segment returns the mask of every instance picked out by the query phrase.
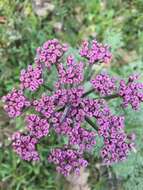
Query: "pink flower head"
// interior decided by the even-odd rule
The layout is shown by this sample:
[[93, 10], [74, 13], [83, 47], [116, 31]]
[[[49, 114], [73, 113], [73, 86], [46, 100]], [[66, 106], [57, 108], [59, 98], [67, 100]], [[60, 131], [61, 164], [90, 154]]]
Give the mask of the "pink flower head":
[[40, 65], [44, 63], [46, 67], [50, 69], [53, 64], [57, 64], [60, 60], [60, 59], [67, 50], [68, 48], [67, 44], [62, 44], [56, 39], [52, 39], [54, 40], [49, 40], [42, 45], [42, 46], [37, 49], [37, 55], [36, 53], [35, 63], [38, 65]]
[[25, 135], [20, 133], [21, 132], [17, 132], [13, 134], [12, 139], [12, 145], [14, 150], [21, 158], [22, 159], [28, 161], [37, 161], [39, 160], [39, 156], [37, 151], [36, 150], [36, 144], [38, 143], [37, 139], [34, 138], [29, 135]]
[[86, 58], [87, 59], [88, 59], [90, 64], [95, 64], [93, 63], [100, 62], [109, 63], [111, 61], [112, 57], [112, 55], [109, 49], [109, 46], [101, 44], [102, 43], [99, 43], [95, 40], [94, 39], [90, 45], [88, 41], [84, 41], [82, 44], [81, 51], [80, 49], [80, 54], [81, 56]]
[[39, 86], [43, 84], [42, 71], [41, 67], [39, 66], [38, 66], [34, 68], [33, 69], [32, 65], [29, 65], [27, 70], [22, 70], [21, 73], [20, 77], [21, 85], [20, 85], [22, 89], [28, 89], [32, 91], [36, 91], [39, 87]]
[[41, 118], [38, 116], [34, 114], [30, 114], [32, 115], [28, 115], [26, 118], [27, 124], [27, 128], [30, 133], [35, 137], [39, 139], [48, 135], [49, 131], [49, 125], [46, 119]]
[[30, 106], [31, 105], [29, 101], [27, 99], [23, 94], [23, 92], [24, 91], [20, 90], [13, 89], [12, 91], [2, 98], [5, 103], [4, 108], [4, 110], [8, 113], [9, 117], [13, 118], [17, 117], [21, 115], [23, 109]]

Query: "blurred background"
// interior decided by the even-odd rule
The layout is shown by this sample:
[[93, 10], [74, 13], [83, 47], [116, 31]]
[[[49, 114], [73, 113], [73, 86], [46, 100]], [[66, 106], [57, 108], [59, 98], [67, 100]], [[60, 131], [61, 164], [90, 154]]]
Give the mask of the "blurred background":
[[[29, 63], [32, 63], [35, 55], [35, 49], [48, 39], [57, 38], [62, 42], [66, 42], [70, 44], [73, 49], [78, 48], [82, 40], [97, 38], [99, 41], [107, 43], [112, 47], [113, 56], [113, 60], [108, 69], [111, 74], [126, 77], [134, 72], [142, 73], [143, 69], [143, 0], [30, 0], [0, 0], [0, 98], [19, 83], [19, 73], [21, 69], [26, 67]], [[27, 163], [20, 160], [11, 149], [9, 136], [22, 126], [22, 121], [19, 117], [16, 121], [9, 119], [2, 109], [2, 104], [0, 101], [0, 190], [65, 190], [70, 189], [67, 180], [56, 174], [54, 167], [49, 164], [44, 156], [48, 154], [46, 146], [47, 142], [43, 142], [44, 148], [42, 148], [43, 160], [40, 164], [36, 165]], [[100, 138], [93, 156], [90, 160], [91, 163], [88, 169], [88, 174], [83, 172], [82, 180], [89, 185], [92, 190], [143, 190], [143, 111], [142, 107], [136, 114], [129, 108], [124, 111], [126, 118], [126, 131], [135, 131], [137, 135], [137, 153], [130, 155], [127, 161], [109, 168], [104, 167], [100, 165], [99, 150], [101, 145]], [[117, 102], [110, 103], [114, 110], [119, 113]], [[54, 142], [54, 137], [51, 135], [51, 142]]]

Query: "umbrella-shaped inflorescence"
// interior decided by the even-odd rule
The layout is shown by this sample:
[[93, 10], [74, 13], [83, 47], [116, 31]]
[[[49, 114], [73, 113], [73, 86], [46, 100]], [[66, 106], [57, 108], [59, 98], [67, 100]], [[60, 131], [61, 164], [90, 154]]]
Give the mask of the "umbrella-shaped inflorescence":
[[[109, 46], [101, 44], [94, 40], [90, 43], [86, 41], [83, 42], [82, 46], [78, 52], [79, 54], [78, 58], [68, 52], [68, 46], [59, 42], [57, 39], [53, 39], [46, 42], [40, 47], [37, 50], [33, 65], [29, 65], [27, 69], [21, 71], [19, 88], [13, 90], [3, 97], [4, 107], [5, 110], [11, 118], [17, 117], [26, 112], [30, 107], [30, 112], [21, 116], [25, 116], [25, 123], [26, 127], [24, 132], [15, 132], [12, 137], [12, 145], [15, 152], [19, 155], [21, 159], [28, 161], [40, 161], [40, 155], [37, 149], [37, 144], [40, 143], [42, 138], [50, 138], [49, 132], [56, 133], [58, 143], [64, 135], [67, 139], [64, 145], [52, 149], [48, 156], [48, 162], [56, 164], [56, 170], [66, 176], [75, 171], [78, 174], [81, 167], [86, 167], [88, 163], [84, 156], [85, 152], [92, 155], [92, 151], [96, 146], [96, 136], [102, 137], [104, 143], [100, 153], [104, 164], [110, 164], [121, 161], [126, 159], [130, 151], [135, 149], [135, 134], [126, 134], [124, 121], [125, 119], [123, 115], [117, 115], [113, 114], [108, 105], [107, 100], [114, 98], [119, 98], [123, 100], [121, 106], [127, 107], [130, 104], [133, 109], [138, 109], [140, 104], [143, 100], [143, 84], [138, 82], [138, 77], [135, 75], [130, 76], [128, 80], [119, 79], [112, 77], [107, 73], [100, 73], [95, 76], [90, 76], [89, 81], [85, 81], [86, 77], [85, 78], [86, 69], [93, 69], [91, 65], [103, 62], [105, 63], [109, 63], [112, 57]], [[55, 67], [57, 77], [52, 89], [47, 87], [48, 86], [45, 75], [45, 71], [47, 70], [48, 76], [53, 74], [51, 68]], [[42, 90], [46, 90], [37, 98], [33, 94], [36, 93], [40, 86], [43, 86]], [[85, 90], [85, 82], [89, 82], [93, 89]], [[28, 89], [32, 94], [32, 98], [25, 95]]]

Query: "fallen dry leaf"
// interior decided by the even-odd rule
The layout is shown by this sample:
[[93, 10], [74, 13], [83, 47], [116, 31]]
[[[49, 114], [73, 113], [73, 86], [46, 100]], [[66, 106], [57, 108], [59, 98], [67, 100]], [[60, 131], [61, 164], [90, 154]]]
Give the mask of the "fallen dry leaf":
[[5, 24], [6, 22], [6, 17], [2, 16], [0, 16], [0, 24]]

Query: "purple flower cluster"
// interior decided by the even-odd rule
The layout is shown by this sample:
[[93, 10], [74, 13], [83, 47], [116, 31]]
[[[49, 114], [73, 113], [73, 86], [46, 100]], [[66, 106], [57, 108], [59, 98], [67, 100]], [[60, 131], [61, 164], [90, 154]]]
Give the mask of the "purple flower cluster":
[[34, 91], [38, 89], [40, 85], [44, 84], [43, 83], [42, 74], [42, 70], [40, 66], [39, 66], [35, 68], [32, 67], [32, 65], [29, 65], [27, 70], [23, 70], [22, 69], [20, 78], [21, 84], [21, 89], [28, 89], [32, 91]]
[[65, 68], [63, 64], [59, 64], [58, 67], [59, 83], [60, 85], [65, 84], [79, 84], [82, 80], [83, 82], [83, 64], [82, 62], [76, 63], [73, 57], [74, 56], [68, 56], [67, 59], [66, 66]]
[[54, 104], [54, 100], [52, 96], [42, 95], [42, 97], [38, 100], [34, 100], [32, 104], [37, 112], [39, 112], [45, 116], [46, 118], [50, 118], [53, 112], [54, 112], [54, 107], [55, 109]]
[[122, 116], [117, 116], [111, 115], [107, 117], [103, 117], [97, 120], [97, 122], [99, 126], [98, 134], [104, 138], [104, 145], [101, 151], [101, 156], [103, 160], [104, 163], [108, 164], [112, 164], [112, 163], [121, 161], [126, 159], [128, 155], [128, 154], [132, 149], [134, 146], [134, 139], [132, 138], [128, 138], [128, 137], [124, 131], [124, 117]]
[[52, 64], [57, 64], [62, 56], [63, 56], [64, 52], [66, 52], [68, 48], [67, 44], [62, 44], [56, 39], [52, 39], [54, 40], [49, 40], [42, 45], [42, 47], [37, 48], [37, 54], [35, 59], [35, 63], [38, 65], [42, 65], [40, 64], [44, 63], [46, 67], [50, 69]]
[[72, 122], [71, 118], [67, 118], [67, 117], [62, 121], [61, 122], [62, 114], [60, 113], [55, 113], [54, 117], [52, 119], [53, 126], [55, 127], [55, 130], [58, 135], [64, 135], [69, 136], [71, 134], [72, 126]]
[[84, 91], [83, 87], [76, 87], [78, 88], [62, 89], [56, 89], [58, 90], [54, 93], [53, 98], [54, 96], [54, 101], [55, 105], [62, 106], [64, 106], [68, 104], [68, 105], [77, 106], [78, 104], [81, 100], [82, 94], [83, 96]]
[[74, 129], [73, 127], [69, 136], [69, 143], [70, 145], [74, 145], [76, 147], [82, 152], [86, 150], [90, 151], [96, 143], [95, 136], [96, 138], [96, 133], [92, 131], [87, 130], [81, 127], [79, 126], [81, 125], [78, 125], [74, 127]]
[[73, 106], [69, 111], [69, 115], [71, 119], [76, 121], [76, 123], [81, 124], [83, 122], [84, 122], [85, 115], [86, 115], [82, 107], [81, 103], [77, 104], [77, 106]]
[[39, 160], [39, 156], [37, 151], [36, 150], [36, 145], [38, 142], [36, 138], [32, 137], [29, 135], [22, 134], [19, 132], [15, 132], [12, 137], [12, 145], [14, 150], [21, 158], [22, 159], [28, 161], [37, 161]]
[[95, 79], [91, 80], [91, 82], [93, 86], [93, 87], [96, 91], [100, 93], [100, 95], [104, 96], [106, 95], [110, 95], [114, 92], [116, 88], [115, 81], [116, 81], [115, 78], [112, 77], [112, 78], [107, 74], [103, 73], [105, 74], [100, 74], [96, 75]]
[[65, 147], [61, 149], [57, 149], [59, 148], [53, 150], [48, 158], [48, 161], [54, 163], [56, 165], [56, 169], [57, 171], [65, 176], [69, 175], [71, 172], [75, 172], [75, 173], [79, 174], [80, 168], [82, 167], [86, 167], [88, 164], [89, 163], [85, 160], [83, 158], [82, 154], [81, 154], [75, 150]]
[[110, 115], [110, 110], [107, 104], [104, 99], [100, 99], [96, 100], [87, 98], [83, 100], [82, 105], [84, 111], [86, 116], [90, 117], [88, 118], [95, 117], [97, 119], [101, 118], [101, 117]]
[[29, 107], [30, 106], [30, 102], [27, 99], [23, 94], [23, 91], [14, 89], [12, 91], [2, 98], [5, 103], [4, 110], [8, 113], [9, 117], [14, 118], [20, 115], [21, 115], [22, 111], [25, 107]]
[[59, 120], [59, 125], [57, 125], [57, 119], [56, 121], [55, 130], [57, 134], [61, 134], [67, 136], [69, 140], [69, 145], [76, 147], [79, 151], [83, 152], [87, 150], [87, 151], [92, 150], [93, 147], [96, 143], [96, 138], [95, 140], [96, 134], [96, 133], [92, 131], [87, 130], [80, 126], [80, 122], [77, 123], [76, 126], [73, 126], [73, 122], [72, 119], [68, 118], [66, 118], [61, 124]]
[[81, 98], [84, 92], [84, 91], [83, 87], [80, 87], [80, 86], [76, 88], [72, 88], [67, 91], [68, 92], [67, 97], [68, 95], [68, 101], [70, 105], [71, 103], [73, 107], [78, 105], [82, 98]]
[[[101, 151], [101, 156], [105, 164], [109, 164], [126, 159], [128, 154], [134, 147], [134, 135], [127, 135], [124, 130], [124, 117], [112, 115], [104, 96], [112, 97], [116, 95], [115, 97], [122, 97], [124, 106], [131, 104], [134, 109], [138, 109], [139, 103], [143, 101], [143, 84], [136, 82], [137, 76], [131, 76], [126, 84], [124, 80], [120, 81], [118, 92], [116, 86], [116, 80], [107, 74], [98, 74], [93, 80], [89, 79], [94, 88], [87, 91], [83, 88], [85, 68], [84, 63], [75, 61], [74, 57], [70, 55], [62, 59], [64, 54], [67, 50], [67, 46], [54, 39], [55, 40], [49, 40], [42, 45], [42, 47], [38, 48], [34, 67], [30, 64], [27, 70], [22, 70], [20, 78], [21, 83], [18, 90], [13, 90], [5, 96], [3, 98], [6, 105], [4, 107], [10, 117], [16, 117], [20, 115], [24, 109], [28, 107], [32, 108], [30, 111], [34, 109], [34, 114], [30, 114], [26, 116], [26, 133], [15, 132], [12, 138], [12, 145], [16, 153], [23, 159], [29, 161], [38, 161], [40, 158], [36, 148], [41, 139], [48, 136], [50, 130], [54, 131], [57, 136], [67, 136], [67, 141], [61, 148], [57, 148], [51, 151], [48, 160], [56, 165], [57, 171], [66, 176], [73, 172], [79, 173], [80, 167], [87, 167], [87, 162], [84, 158], [84, 152], [88, 151], [92, 154], [92, 150], [96, 144], [96, 136], [104, 137], [104, 145]], [[95, 40], [93, 40], [91, 46], [86, 40], [83, 44], [80, 52], [81, 56], [88, 59], [90, 64], [97, 62], [103, 62], [108, 63], [112, 57], [108, 46], [99, 43]], [[44, 72], [45, 66], [50, 69], [56, 63], [57, 74], [58, 80], [52, 85], [56, 88], [48, 94], [44, 93], [37, 99], [35, 98], [30, 101], [24, 96], [24, 90], [27, 89], [34, 91], [40, 87], [45, 82], [42, 78], [42, 73]], [[96, 98], [91, 98], [87, 96], [94, 91], [98, 92]], [[93, 131], [85, 128], [87, 123], [97, 131]], [[97, 127], [93, 122], [95, 119], [97, 123]], [[62, 138], [57, 138], [58, 143]], [[112, 94], [114, 92], [117, 94]], [[88, 62], [87, 60], [86, 67]]]
[[90, 43], [87, 41], [83, 41], [81, 51], [80, 49], [80, 54], [81, 56], [86, 58], [88, 59], [90, 64], [95, 64], [93, 63], [100, 62], [109, 63], [111, 61], [112, 57], [112, 55], [110, 51], [109, 50], [109, 46], [101, 44], [102, 43], [98, 43], [95, 39], [94, 41], [93, 39], [92, 44], [88, 44]]
[[49, 131], [49, 124], [48, 124], [46, 119], [41, 118], [38, 116], [34, 114], [30, 114], [32, 115], [29, 115], [26, 117], [27, 125], [28, 123], [27, 128], [29, 132], [30, 132], [32, 136], [37, 137], [35, 138], [39, 139], [48, 135]]
[[61, 90], [57, 90], [55, 94], [54, 93], [55, 101], [55, 105], [64, 106], [67, 108], [65, 109], [63, 115], [66, 115], [67, 118], [73, 120], [71, 121], [75, 120], [77, 124], [83, 122], [85, 114], [85, 112], [84, 112], [81, 104], [82, 100], [82, 98], [84, 91], [83, 87], [76, 87], [78, 88], [73, 88], [65, 90], [66, 89]]
[[129, 105], [127, 104], [131, 104], [132, 108], [136, 110], [139, 108], [140, 102], [143, 102], [143, 83], [136, 82], [136, 81], [138, 78], [138, 76], [137, 75], [133, 75], [131, 76], [130, 76], [127, 83], [123, 80], [120, 81], [119, 94], [123, 99], [123, 106], [126, 107]]

